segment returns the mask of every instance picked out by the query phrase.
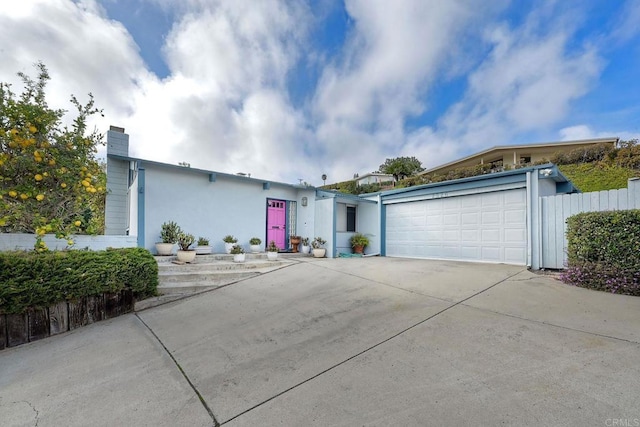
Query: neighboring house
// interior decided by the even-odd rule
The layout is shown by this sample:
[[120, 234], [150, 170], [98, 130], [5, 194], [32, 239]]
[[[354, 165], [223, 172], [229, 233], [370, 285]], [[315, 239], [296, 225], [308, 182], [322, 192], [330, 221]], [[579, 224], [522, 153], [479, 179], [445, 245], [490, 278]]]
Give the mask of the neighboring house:
[[251, 237], [260, 237], [264, 244], [274, 239], [281, 248], [288, 249], [290, 235], [309, 237], [320, 236], [327, 240], [327, 257], [337, 257], [341, 252], [350, 253], [349, 239], [356, 231], [367, 235], [371, 242], [365, 253], [387, 256], [516, 264], [539, 268], [541, 255], [540, 197], [577, 192], [576, 188], [551, 164], [528, 167], [497, 173], [357, 196], [300, 185], [295, 185], [133, 158], [128, 155], [128, 137], [121, 128], [112, 128], [107, 135], [107, 177], [106, 234], [137, 236], [138, 246], [154, 251], [163, 221], [176, 221], [187, 233], [210, 238], [214, 252], [224, 252], [222, 237], [228, 234], [236, 236], [245, 247]]
[[369, 184], [383, 184], [387, 183], [394, 184], [395, 180], [394, 176], [390, 174], [377, 173], [368, 173], [364, 175], [355, 178], [356, 182], [358, 186]]
[[444, 174], [455, 169], [485, 164], [491, 164], [495, 166], [496, 171], [502, 171], [504, 167], [511, 168], [516, 165], [526, 165], [542, 161], [549, 161], [556, 153], [563, 152], [568, 152], [578, 148], [585, 148], [604, 143], [615, 145], [618, 141], [618, 137], [611, 137], [609, 138], [604, 138], [558, 142], [531, 144], [507, 146], [497, 146], [480, 152], [421, 172], [420, 174]]

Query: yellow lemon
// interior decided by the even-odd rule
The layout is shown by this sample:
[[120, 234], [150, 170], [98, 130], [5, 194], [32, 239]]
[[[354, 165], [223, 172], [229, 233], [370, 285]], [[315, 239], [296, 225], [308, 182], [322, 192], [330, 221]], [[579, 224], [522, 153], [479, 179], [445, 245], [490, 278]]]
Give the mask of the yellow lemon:
[[81, 184], [86, 187], [89, 187], [90, 186], [90, 182], [85, 180], [81, 181]]
[[90, 187], [89, 190], [91, 193], [96, 193], [97, 190], [93, 187]]
[[70, 239], [70, 240], [67, 241], [67, 242], [69, 246], [73, 246], [74, 245], [74, 241]]
[[41, 201], [46, 197], [42, 194], [38, 194], [36, 197], [36, 199], [39, 201]]
[[67, 186], [67, 184], [63, 182], [63, 183], [60, 184], [62, 188], [66, 188]]
[[35, 157], [35, 161], [38, 162], [42, 162], [42, 157]]
[[81, 225], [81, 221], [78, 220], [74, 222], [74, 225], [78, 227]]
[[36, 174], [35, 176], [35, 180], [37, 181], [41, 181], [43, 178], [44, 177], [40, 174]]
[[13, 197], [17, 197], [17, 192], [12, 190], [8, 192], [9, 196]]
[[27, 194], [23, 193], [21, 195], [20, 193], [20, 198], [23, 200], [25, 200], [29, 198], [29, 196]]
[[56, 160], [52, 159], [50, 160], [49, 160], [48, 164], [52, 166], [55, 165], [55, 161]]
[[35, 126], [31, 125], [30, 127], [29, 125], [29, 130], [31, 133], [35, 133], [37, 130]]

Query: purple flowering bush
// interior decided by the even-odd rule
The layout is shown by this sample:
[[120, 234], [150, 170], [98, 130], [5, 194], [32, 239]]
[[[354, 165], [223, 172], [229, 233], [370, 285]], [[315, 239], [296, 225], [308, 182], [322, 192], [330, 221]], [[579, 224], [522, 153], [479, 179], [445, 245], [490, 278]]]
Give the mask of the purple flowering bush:
[[561, 275], [561, 280], [566, 283], [592, 289], [621, 294], [640, 296], [640, 210], [598, 212], [582, 213], [571, 217], [567, 220], [568, 260], [568, 267]]

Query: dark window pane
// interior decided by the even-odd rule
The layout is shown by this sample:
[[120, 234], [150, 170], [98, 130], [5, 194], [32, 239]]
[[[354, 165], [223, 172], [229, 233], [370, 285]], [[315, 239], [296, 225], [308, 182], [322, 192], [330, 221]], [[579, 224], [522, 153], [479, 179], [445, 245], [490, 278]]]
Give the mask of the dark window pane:
[[356, 207], [348, 206], [347, 207], [347, 224], [346, 231], [349, 232], [355, 232], [356, 230]]

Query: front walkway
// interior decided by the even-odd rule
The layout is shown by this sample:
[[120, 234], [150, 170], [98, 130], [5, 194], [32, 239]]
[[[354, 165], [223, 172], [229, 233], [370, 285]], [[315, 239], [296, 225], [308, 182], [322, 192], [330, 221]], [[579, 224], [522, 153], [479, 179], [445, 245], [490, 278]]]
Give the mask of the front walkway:
[[640, 388], [640, 298], [605, 294], [563, 285], [552, 279], [512, 266], [381, 258], [304, 260], [286, 267], [187, 299], [107, 321], [0, 353], [0, 417], [3, 425], [247, 425], [605, 425], [612, 420], [640, 420], [637, 398]]

